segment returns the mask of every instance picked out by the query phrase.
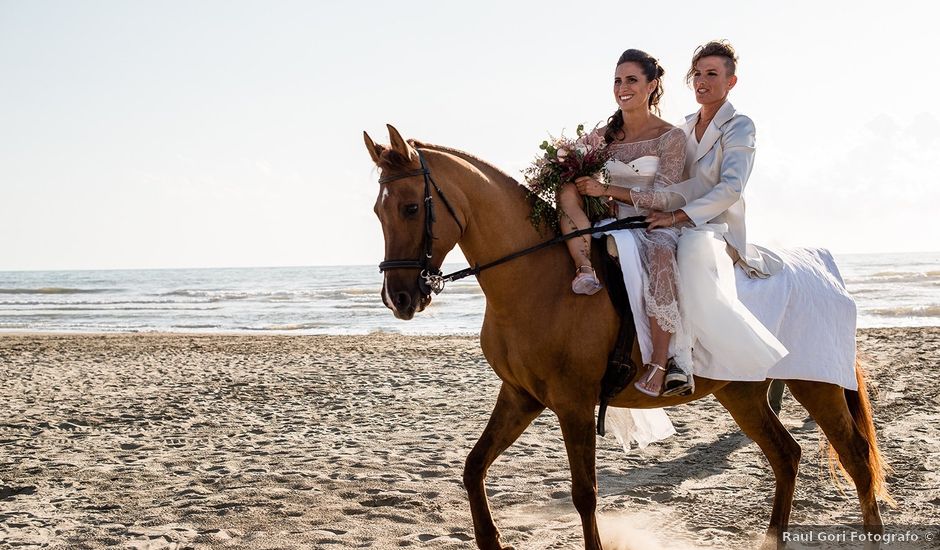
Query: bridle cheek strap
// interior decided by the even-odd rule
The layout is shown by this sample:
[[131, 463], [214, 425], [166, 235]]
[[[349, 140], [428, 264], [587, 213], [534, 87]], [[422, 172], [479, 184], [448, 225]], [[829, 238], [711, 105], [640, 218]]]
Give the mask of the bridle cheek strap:
[[460, 235], [464, 233], [464, 228], [457, 216], [456, 212], [440, 188], [433, 179], [421, 152], [416, 150], [422, 168], [413, 171], [380, 178], [378, 183], [385, 184], [398, 180], [422, 175], [424, 179], [424, 199], [425, 215], [424, 232], [422, 240], [422, 256], [414, 260], [385, 260], [379, 264], [379, 272], [395, 269], [419, 269], [418, 285], [422, 293], [426, 296], [430, 296], [431, 292], [438, 294], [443, 290], [444, 286], [443, 274], [438, 267], [433, 265], [433, 242], [435, 238], [433, 228], [436, 218], [433, 199], [431, 192], [432, 185], [460, 230]]

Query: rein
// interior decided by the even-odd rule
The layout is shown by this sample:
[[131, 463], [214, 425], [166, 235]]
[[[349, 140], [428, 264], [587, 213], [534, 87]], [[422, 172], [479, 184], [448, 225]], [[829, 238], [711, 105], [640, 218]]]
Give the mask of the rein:
[[579, 236], [596, 234], [614, 230], [640, 228], [648, 227], [644, 215], [620, 219], [601, 226], [588, 228], [560, 235], [554, 238], [503, 257], [483, 265], [457, 271], [442, 277], [443, 283], [452, 282], [473, 275], [477, 275], [482, 271], [520, 257]]
[[414, 260], [385, 260], [378, 265], [380, 273], [393, 269], [421, 269], [418, 279], [419, 289], [428, 297], [431, 293], [440, 294], [444, 289], [446, 283], [456, 281], [472, 275], [474, 276], [485, 270], [576, 237], [623, 229], [644, 228], [648, 226], [643, 216], [626, 217], [603, 225], [575, 231], [557, 236], [551, 239], [505, 256], [488, 263], [461, 270], [445, 275], [438, 268], [431, 265], [433, 239], [434, 241], [433, 224], [436, 220], [431, 189], [432, 185], [463, 234], [464, 229], [457, 216], [455, 211], [438, 185], [434, 181], [421, 153], [417, 151], [421, 169], [378, 179], [381, 184], [412, 177], [423, 176], [425, 185], [424, 201], [425, 205], [425, 217], [422, 258]]

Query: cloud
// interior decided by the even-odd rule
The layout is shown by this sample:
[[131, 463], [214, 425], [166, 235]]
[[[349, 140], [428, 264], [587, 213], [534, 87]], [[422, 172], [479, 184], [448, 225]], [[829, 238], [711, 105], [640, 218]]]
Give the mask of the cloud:
[[829, 247], [841, 252], [875, 252], [932, 250], [937, 248], [936, 235], [940, 233], [940, 221], [933, 212], [940, 203], [940, 187], [934, 182], [940, 172], [940, 156], [933, 154], [938, 120], [927, 113], [905, 120], [882, 114], [843, 130], [843, 135], [853, 136], [843, 142], [825, 143], [825, 136], [813, 136], [821, 141], [808, 148], [795, 149], [790, 142], [778, 141], [760, 146], [758, 164], [748, 191], [748, 217], [750, 240], [786, 245], [812, 245]]

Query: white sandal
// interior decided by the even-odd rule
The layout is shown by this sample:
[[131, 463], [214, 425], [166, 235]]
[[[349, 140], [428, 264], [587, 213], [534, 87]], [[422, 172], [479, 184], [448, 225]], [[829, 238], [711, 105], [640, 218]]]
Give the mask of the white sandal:
[[651, 390], [647, 389], [648, 384], [652, 381], [658, 369], [666, 373], [666, 369], [659, 365], [654, 363], [645, 364], [648, 370], [644, 378], [634, 384], [634, 386], [639, 392], [651, 397], [660, 397], [662, 392], [662, 385], [657, 393]]

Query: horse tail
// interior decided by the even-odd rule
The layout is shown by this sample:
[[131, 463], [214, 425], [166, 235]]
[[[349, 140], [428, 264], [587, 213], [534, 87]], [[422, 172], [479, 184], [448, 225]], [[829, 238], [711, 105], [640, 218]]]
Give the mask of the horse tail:
[[[859, 360], [856, 360], [855, 370], [858, 387], [857, 391], [844, 389], [845, 399], [856, 426], [868, 443], [869, 456], [868, 465], [874, 496], [879, 497], [891, 506], [895, 506], [896, 502], [889, 493], [886, 482], [886, 475], [892, 469], [883, 459], [878, 445], [865, 373]], [[847, 480], [851, 482], [851, 478], [839, 459], [836, 451], [830, 442], [829, 449], [829, 468], [834, 477], [836, 470]]]

